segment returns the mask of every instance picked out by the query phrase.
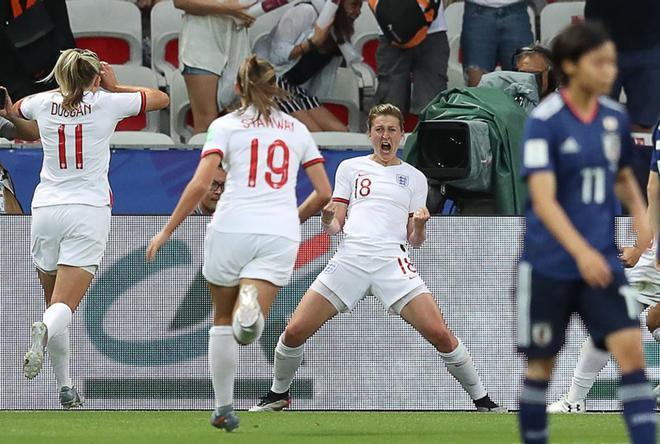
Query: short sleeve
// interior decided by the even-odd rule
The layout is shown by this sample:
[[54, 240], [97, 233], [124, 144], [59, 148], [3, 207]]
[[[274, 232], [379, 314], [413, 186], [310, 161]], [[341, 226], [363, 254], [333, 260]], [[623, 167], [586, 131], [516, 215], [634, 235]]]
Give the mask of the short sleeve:
[[522, 150], [522, 158], [521, 177], [526, 178], [534, 173], [542, 171], [554, 171], [555, 167], [553, 142], [551, 129], [548, 121], [531, 117], [526, 121]]
[[350, 167], [345, 160], [338, 165], [335, 177], [335, 183], [333, 192], [332, 201], [343, 203], [348, 205], [350, 201], [351, 191], [351, 186]]
[[620, 126], [621, 152], [619, 160], [619, 169], [622, 169], [626, 167], [630, 167], [632, 163], [633, 149], [634, 144], [630, 130], [631, 124], [627, 114], [623, 113], [620, 120], [621, 125]]
[[413, 184], [413, 194], [410, 202], [409, 211], [409, 215], [412, 215], [416, 211], [421, 208], [426, 206], [427, 199], [428, 193], [428, 183], [426, 177], [422, 174], [418, 174], [415, 176], [415, 180]]
[[40, 95], [33, 95], [22, 99], [18, 107], [19, 114], [23, 119], [30, 120], [36, 120], [38, 112], [39, 105], [41, 101], [40, 99]]
[[108, 93], [108, 99], [111, 103], [110, 108], [115, 115], [117, 119], [124, 119], [122, 118], [137, 116], [144, 113], [146, 108], [146, 95], [144, 91], [138, 91], [140, 92], [120, 93]]
[[312, 137], [308, 132], [307, 134], [304, 151], [302, 156], [301, 161], [303, 168], [308, 168], [308, 167], [318, 163], [323, 163], [324, 159], [316, 143]]
[[221, 125], [221, 121], [217, 120], [209, 126], [207, 134], [206, 140], [203, 146], [201, 154], [202, 158], [212, 154], [219, 154], [223, 159], [227, 150], [229, 135], [229, 131]]
[[660, 151], [660, 121], [657, 126], [653, 135], [652, 142], [652, 152], [650, 169], [652, 172], [659, 173]]

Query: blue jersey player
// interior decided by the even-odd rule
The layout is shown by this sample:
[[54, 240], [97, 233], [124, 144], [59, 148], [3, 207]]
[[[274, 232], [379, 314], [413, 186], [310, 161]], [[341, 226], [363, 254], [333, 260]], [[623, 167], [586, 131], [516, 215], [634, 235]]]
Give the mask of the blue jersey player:
[[566, 87], [548, 98], [534, 111], [527, 123], [523, 151], [522, 175], [526, 178], [529, 189], [529, 201], [526, 212], [525, 250], [520, 263], [517, 291], [518, 305], [518, 348], [528, 357], [527, 372], [519, 403], [519, 419], [522, 440], [526, 443], [546, 443], [549, 435], [545, 405], [546, 393], [556, 356], [564, 343], [565, 331], [572, 313], [580, 314], [596, 346], [612, 353], [620, 364], [622, 373], [620, 395], [631, 440], [635, 443], [655, 443], [654, 400], [644, 372], [644, 363], [634, 290], [627, 285], [614, 237], [614, 222], [619, 198], [632, 214], [639, 229], [646, 223], [645, 210], [640, 191], [629, 165], [631, 142], [628, 117], [619, 105], [604, 97], [610, 90], [617, 74], [616, 53], [614, 45], [600, 25], [589, 22], [570, 26], [557, 36], [553, 45], [553, 64], [563, 77]]

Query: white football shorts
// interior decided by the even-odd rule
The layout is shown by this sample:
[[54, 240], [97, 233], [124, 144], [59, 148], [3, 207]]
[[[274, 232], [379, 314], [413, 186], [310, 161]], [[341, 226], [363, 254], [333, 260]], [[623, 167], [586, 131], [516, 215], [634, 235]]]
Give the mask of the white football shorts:
[[630, 284], [637, 290], [638, 294], [637, 298], [640, 303], [649, 306], [653, 306], [660, 302], [660, 272], [655, 267], [655, 250], [649, 248], [643, 253], [635, 267], [625, 270], [626, 276]]
[[238, 285], [241, 278], [246, 278], [264, 280], [281, 287], [289, 283], [293, 270], [299, 246], [299, 242], [284, 237], [264, 234], [234, 233], [219, 232], [209, 227], [205, 238], [204, 251], [203, 275], [210, 284], [226, 287], [233, 287]]
[[387, 311], [393, 314], [399, 314], [405, 305], [417, 296], [424, 293], [429, 293], [427, 286], [418, 274], [408, 256], [404, 254], [398, 257], [382, 257], [345, 255], [338, 252], [334, 256], [312, 284], [310, 288], [320, 294], [335, 306], [338, 312], [347, 312], [353, 310], [361, 299], [368, 294], [373, 294], [382, 304]]
[[93, 273], [100, 263], [105, 251], [110, 229], [111, 217], [111, 210], [109, 206], [98, 207], [81, 204], [65, 204], [33, 208], [32, 213], [31, 236], [31, 253], [35, 266], [43, 272], [52, 273], [56, 271], [58, 265], [64, 265], [83, 268]]

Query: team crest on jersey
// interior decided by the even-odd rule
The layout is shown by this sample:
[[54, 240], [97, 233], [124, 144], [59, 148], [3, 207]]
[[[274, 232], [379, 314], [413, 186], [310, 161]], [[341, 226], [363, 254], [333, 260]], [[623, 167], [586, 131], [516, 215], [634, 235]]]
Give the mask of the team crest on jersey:
[[325, 269], [324, 268], [324, 273], [330, 274], [335, 272], [337, 265], [334, 263], [328, 263]]
[[609, 163], [609, 167], [611, 171], [616, 171], [618, 168], [618, 163], [620, 158], [621, 152], [621, 141], [618, 133], [614, 132], [608, 132], [603, 135], [603, 141], [602, 139], [604, 154]]
[[535, 344], [540, 347], [545, 347], [549, 345], [552, 340], [552, 328], [550, 324], [546, 322], [539, 322], [532, 325], [532, 339]]
[[409, 183], [409, 176], [400, 174], [397, 174], [396, 177], [396, 181], [398, 185], [404, 187], [408, 187]]
[[607, 131], [616, 131], [618, 128], [618, 121], [616, 117], [612, 116], [608, 116], [603, 119], [603, 128]]

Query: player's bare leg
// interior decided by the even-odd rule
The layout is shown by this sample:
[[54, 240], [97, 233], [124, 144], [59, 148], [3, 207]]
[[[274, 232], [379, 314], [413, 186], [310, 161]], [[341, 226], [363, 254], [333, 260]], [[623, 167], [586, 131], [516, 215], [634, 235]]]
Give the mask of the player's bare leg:
[[217, 94], [218, 84], [220, 77], [213, 74], [183, 74], [190, 102], [191, 110], [193, 114], [194, 126], [193, 132], [196, 133], [206, 132], [209, 126], [219, 115], [219, 111], [217, 103]]
[[507, 410], [500, 407], [491, 400], [477, 372], [469, 352], [463, 344], [447, 327], [440, 309], [430, 293], [423, 293], [411, 300], [401, 311], [401, 317], [410, 324], [437, 349], [449, 372], [454, 376], [471, 398], [479, 411], [505, 412]]
[[35, 322], [32, 327], [32, 342], [24, 360], [24, 375], [30, 379], [36, 376], [40, 371], [43, 364], [43, 351], [47, 347], [54, 371], [61, 405], [66, 409], [80, 406], [84, 403], [84, 399], [73, 385], [70, 375], [70, 337], [69, 328], [73, 312], [77, 308], [93, 279], [93, 274], [83, 268], [60, 265], [56, 274], [39, 271], [39, 278], [43, 288], [47, 308], [43, 316], [43, 322]]
[[656, 419], [655, 414], [655, 401], [647, 381], [644, 369], [644, 356], [641, 343], [641, 333], [639, 328], [631, 327], [614, 332], [606, 337], [605, 344], [619, 364], [622, 373], [619, 389], [619, 396], [623, 406], [623, 414], [632, 442], [638, 442], [645, 437], [655, 436]]
[[239, 287], [221, 287], [208, 283], [214, 307], [214, 318], [213, 325], [209, 331], [208, 356], [209, 367], [215, 396], [215, 409], [211, 417], [211, 424], [215, 427], [231, 431], [238, 427], [239, 419], [233, 408], [233, 400], [234, 382], [238, 350], [238, 344], [234, 336], [232, 326], [232, 318], [238, 295]]
[[[652, 335], [656, 342], [660, 342], [660, 305], [655, 305], [650, 307], [647, 313], [646, 325], [649, 331]], [[656, 399], [656, 404], [660, 406], [660, 384], [654, 388], [653, 393]]]
[[322, 325], [337, 314], [337, 309], [319, 293], [310, 289], [303, 297], [292, 316], [284, 332], [280, 337], [275, 350], [275, 359], [273, 373], [273, 383], [269, 391], [258, 404], [251, 408], [250, 411], [268, 411], [281, 410], [289, 406], [290, 400], [289, 389], [296, 372], [303, 360], [304, 344]]

